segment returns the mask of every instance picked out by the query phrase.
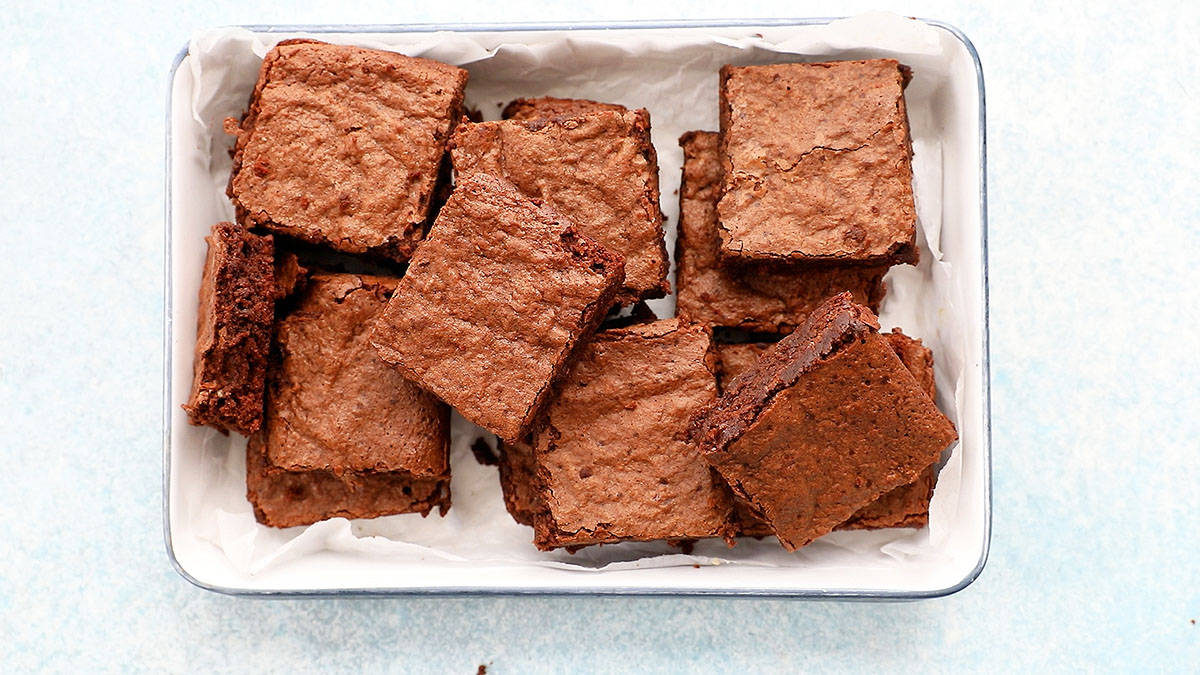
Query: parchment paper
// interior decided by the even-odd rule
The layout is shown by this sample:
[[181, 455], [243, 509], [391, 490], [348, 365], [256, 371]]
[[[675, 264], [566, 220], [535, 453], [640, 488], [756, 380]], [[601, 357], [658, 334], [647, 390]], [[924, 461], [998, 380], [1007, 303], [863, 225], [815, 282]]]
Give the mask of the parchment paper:
[[[949, 75], [943, 53], [945, 36], [923, 23], [884, 14], [871, 14], [822, 26], [764, 29], [760, 35], [733, 37], [739, 31], [585, 31], [568, 33], [408, 34], [320, 34], [317, 39], [398, 51], [467, 67], [471, 74], [466, 102], [494, 120], [505, 103], [518, 96], [550, 95], [589, 98], [649, 109], [659, 158], [663, 209], [668, 219], [668, 251], [673, 251], [682, 155], [676, 140], [685, 130], [717, 130], [717, 70], [723, 65], [892, 56], [914, 68], [914, 78], [906, 93], [914, 143], [914, 185], [922, 250], [920, 267], [898, 266], [886, 276], [889, 292], [879, 314], [884, 331], [898, 325], [935, 351], [939, 405], [957, 424], [962, 402], [968, 336], [963, 328], [964, 288], [941, 253], [942, 167], [937, 95]], [[334, 551], [404, 563], [435, 561], [442, 565], [521, 564], [597, 571], [668, 566], [725, 564], [767, 566], [826, 565], [871, 567], [883, 558], [935, 556], [956, 520], [961, 477], [961, 454], [956, 443], [943, 468], [933, 497], [930, 528], [833, 533], [794, 553], [786, 553], [774, 539], [743, 539], [731, 550], [721, 541], [700, 542], [689, 556], [661, 543], [628, 543], [587, 548], [575, 554], [538, 552], [531, 544], [532, 530], [513, 521], [504, 509], [496, 468], [478, 465], [467, 448], [482, 431], [455, 415], [452, 440], [452, 509], [446, 517], [402, 515], [352, 522], [339, 518], [306, 527], [280, 530], [257, 525], [245, 496], [244, 438], [175, 424], [179, 442], [199, 446], [200, 457], [177, 482], [179, 518], [194, 535], [219, 547], [235, 570], [252, 576], [320, 551]], [[222, 119], [243, 113], [262, 58], [274, 41], [300, 35], [271, 34], [272, 42], [240, 28], [200, 31], [191, 39], [188, 63], [195, 80], [190, 96], [196, 157], [211, 179], [203, 189], [210, 193], [197, 209], [207, 213], [191, 231], [177, 227], [174, 237], [194, 238], [194, 248], [187, 244], [190, 269], [203, 257], [203, 236], [209, 223], [234, 217], [224, 190], [229, 175], [231, 138], [222, 133]], [[174, 318], [194, 326], [196, 292], [183, 289], [192, 304]], [[673, 314], [673, 297], [651, 303], [661, 317]], [[176, 367], [175, 380], [191, 377]]]

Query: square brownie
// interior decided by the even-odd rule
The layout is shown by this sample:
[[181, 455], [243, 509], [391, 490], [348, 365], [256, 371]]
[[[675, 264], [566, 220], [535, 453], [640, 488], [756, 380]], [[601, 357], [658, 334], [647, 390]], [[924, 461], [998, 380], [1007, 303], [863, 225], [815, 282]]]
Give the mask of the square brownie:
[[706, 327], [673, 319], [597, 332], [560, 386], [532, 440], [542, 503], [532, 509], [536, 547], [545, 550], [621, 541], [683, 540], [730, 535], [731, 502], [728, 493], [687, 436], [689, 418], [696, 408], [709, 403], [716, 397], [716, 383], [709, 361], [710, 333]]
[[657, 158], [650, 137], [650, 120], [646, 110], [624, 111], [605, 110], [574, 116], [501, 121], [459, 125], [450, 142], [450, 152], [458, 178], [487, 174], [507, 179], [528, 197], [542, 201], [575, 224], [581, 234], [625, 257], [625, 282], [616, 300], [623, 305], [647, 298], [661, 297], [670, 292], [667, 256], [660, 208]]
[[[931, 464], [914, 483], [897, 487], [860, 509], [846, 521], [837, 526], [836, 530], [875, 529], [897, 527], [922, 527], [927, 524], [929, 504], [937, 475], [936, 464]], [[884, 336], [904, 365], [933, 400], [934, 394], [932, 352], [918, 341], [908, 337], [896, 329]], [[719, 389], [726, 389], [734, 377], [752, 368], [759, 358], [771, 348], [772, 343], [717, 344], [718, 366], [717, 372]], [[774, 534], [769, 525], [753, 514], [753, 510], [743, 500], [738, 500], [739, 534], [757, 536]]]
[[525, 121], [558, 117], [571, 117], [589, 113], [602, 111], [627, 112], [627, 108], [618, 104], [606, 103], [585, 99], [573, 99], [550, 97], [540, 97], [536, 98], [519, 98], [509, 103], [502, 112], [503, 119], [521, 120]]
[[877, 311], [886, 291], [883, 278], [891, 264], [798, 266], [721, 264], [717, 206], [722, 176], [718, 133], [691, 131], [680, 137], [684, 158], [680, 195], [680, 217], [676, 247], [677, 274], [676, 285], [678, 312], [700, 323], [757, 332], [786, 333], [794, 329], [814, 309], [834, 293], [849, 290], [855, 301]]
[[323, 470], [341, 474], [349, 472], [405, 472], [417, 478], [443, 478], [448, 476], [449, 410], [446, 405], [404, 378], [380, 358], [369, 341], [369, 328], [383, 311], [396, 283], [396, 279], [353, 274], [319, 274], [312, 276], [295, 309], [279, 322], [276, 335], [278, 359], [269, 378], [267, 414], [271, 421], [266, 438], [269, 461], [273, 466], [292, 471]]
[[720, 76], [720, 117], [723, 184], [718, 208], [722, 255], [742, 261], [771, 261], [916, 262], [915, 209], [912, 188], [911, 145], [903, 89], [908, 76], [892, 58], [876, 60], [786, 64], [722, 68]]
[[289, 471], [273, 466], [269, 461], [266, 437], [273, 422], [267, 421], [266, 431], [252, 434], [247, 445], [247, 497], [252, 505], [258, 522], [273, 527], [303, 526], [334, 517], [354, 518], [370, 518], [401, 513], [420, 513], [426, 516], [436, 505], [443, 516], [450, 509], [449, 475], [426, 478], [415, 478], [406, 472], [368, 472], [339, 474], [329, 471]]
[[423, 237], [444, 154], [445, 143], [460, 117], [468, 71], [442, 63], [391, 52], [303, 40], [284, 40], [265, 56], [247, 112], [241, 121], [226, 120], [226, 131], [237, 136], [229, 191], [242, 223], [354, 254], [367, 254], [399, 261], [406, 260]]
[[735, 378], [717, 401], [696, 414], [691, 431], [709, 462], [719, 471], [730, 487], [770, 524], [785, 549], [795, 550], [849, 520], [859, 509], [897, 487], [915, 482], [957, 437], [953, 424], [942, 414], [879, 331], [875, 316], [866, 308], [853, 303], [849, 293], [842, 293], [823, 304], [793, 333], [770, 348], [750, 370]]
[[577, 344], [586, 339], [607, 313], [624, 278], [622, 258], [581, 235], [560, 214], [527, 198], [504, 180], [482, 174], [461, 178], [374, 329], [371, 340], [383, 357], [409, 379], [442, 398], [466, 418], [511, 443], [524, 438], [556, 380], [565, 372]]
[[197, 336], [193, 368], [193, 385], [188, 400], [183, 406], [191, 424], [209, 426], [222, 431], [232, 430], [248, 435], [261, 427], [265, 381], [270, 345], [276, 287], [274, 276], [274, 248], [271, 236], [258, 236], [235, 224], [223, 222], [214, 225], [206, 241], [208, 245], [199, 295]]

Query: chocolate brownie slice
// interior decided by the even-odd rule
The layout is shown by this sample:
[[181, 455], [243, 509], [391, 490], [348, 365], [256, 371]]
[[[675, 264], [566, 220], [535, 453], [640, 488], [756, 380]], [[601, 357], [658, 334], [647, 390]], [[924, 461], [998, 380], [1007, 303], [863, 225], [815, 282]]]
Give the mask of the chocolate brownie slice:
[[502, 179], [482, 174], [464, 177], [439, 215], [428, 239], [417, 252], [370, 338], [382, 356], [409, 379], [442, 398], [468, 419], [512, 443], [524, 437], [550, 391], [552, 385], [567, 369], [572, 352], [604, 318], [624, 278], [622, 258], [581, 235], [558, 213], [528, 199]]
[[749, 371], [734, 379], [719, 400], [699, 412], [693, 420], [692, 433], [707, 458], [737, 494], [768, 521], [785, 548], [792, 551], [823, 535], [890, 490], [915, 481], [957, 437], [952, 423], [943, 415], [882, 336], [871, 310], [853, 303], [849, 293], [842, 293], [823, 304], [793, 333], [772, 347]]
[[532, 526], [537, 515], [546, 509], [541, 496], [541, 486], [537, 474], [537, 466], [534, 460], [533, 449], [528, 441], [514, 443], [499, 442], [498, 447], [498, 460], [499, 477], [506, 508], [515, 521], [521, 524]]
[[264, 387], [274, 310], [275, 285], [273, 269], [273, 242], [271, 237], [258, 236], [231, 222], [215, 224], [206, 240], [208, 247], [199, 294], [198, 319], [192, 390], [184, 407], [192, 424], [249, 434], [258, 429], [262, 422]]
[[[328, 471], [287, 471], [274, 466], [268, 460], [268, 449], [264, 431], [252, 435], [247, 446], [247, 497], [253, 506], [257, 522], [274, 527], [287, 527], [307, 525], [330, 518], [370, 518], [401, 513], [420, 513], [426, 516], [435, 506], [443, 516], [450, 507], [449, 475], [418, 479], [405, 472], [370, 472], [339, 474]], [[272, 421], [268, 421], [266, 433], [270, 433]]]
[[286, 470], [326, 470], [336, 473], [402, 471], [419, 478], [448, 477], [449, 408], [405, 378], [380, 359], [369, 341], [370, 327], [383, 311], [397, 279], [351, 274], [314, 274], [295, 310], [283, 319], [277, 328], [278, 362], [269, 381], [268, 415], [272, 420], [266, 442], [271, 464]]
[[406, 260], [423, 237], [447, 139], [460, 118], [467, 71], [439, 62], [384, 51], [303, 40], [282, 41], [265, 56], [248, 110], [241, 122], [226, 120], [226, 131], [237, 136], [233, 169], [228, 190], [243, 223], [350, 253], [365, 253], [400, 261]]
[[680, 540], [729, 535], [730, 497], [696, 448], [687, 439], [688, 420], [694, 409], [716, 398], [715, 378], [709, 366], [710, 335], [706, 327], [669, 319], [600, 332], [585, 346], [533, 437], [533, 455], [541, 494], [540, 507], [531, 508], [535, 531], [535, 545], [544, 550], [629, 540]]
[[722, 173], [716, 133], [692, 131], [680, 137], [684, 158], [680, 196], [680, 218], [676, 248], [677, 273], [676, 284], [678, 312], [701, 324], [780, 334], [790, 332], [814, 309], [831, 295], [848, 289], [856, 301], [876, 311], [887, 290], [883, 278], [891, 264], [788, 267], [768, 265], [722, 265], [719, 257], [720, 239], [718, 232], [717, 209]]
[[[897, 527], [922, 527], [927, 524], [929, 504], [937, 475], [936, 464], [931, 464], [914, 483], [897, 487], [857, 511], [851, 518], [837, 526], [836, 530], [875, 529]], [[920, 340], [914, 340], [896, 329], [884, 336], [907, 368], [931, 399], [935, 397], [932, 352], [921, 344]], [[719, 362], [717, 372], [719, 388], [724, 390], [736, 376], [752, 368], [759, 358], [771, 348], [772, 343], [740, 343], [716, 345]], [[739, 534], [757, 536], [774, 534], [769, 525], [756, 516], [744, 501], [738, 499]]]
[[666, 276], [669, 268], [660, 209], [657, 158], [650, 140], [650, 120], [646, 110], [628, 111], [605, 110], [572, 117], [540, 118], [526, 121], [510, 120], [461, 125], [452, 136], [450, 147], [454, 166], [459, 178], [488, 174], [509, 180], [527, 197], [541, 200], [575, 224], [581, 234], [625, 257], [625, 281], [616, 301], [625, 305], [641, 299], [665, 296], [671, 288]]
[[570, 117], [593, 112], [605, 111], [628, 112], [627, 107], [616, 104], [606, 103], [585, 99], [573, 99], [550, 97], [540, 97], [536, 98], [519, 98], [509, 103], [502, 112], [502, 118], [526, 121], [559, 117]]
[[895, 59], [817, 63], [800, 63], [722, 68], [720, 90], [721, 152], [724, 164], [722, 193], [718, 206], [721, 254], [742, 261], [787, 261], [914, 262], [916, 258], [915, 231], [916, 216], [912, 188], [911, 145], [903, 91], [907, 76]]

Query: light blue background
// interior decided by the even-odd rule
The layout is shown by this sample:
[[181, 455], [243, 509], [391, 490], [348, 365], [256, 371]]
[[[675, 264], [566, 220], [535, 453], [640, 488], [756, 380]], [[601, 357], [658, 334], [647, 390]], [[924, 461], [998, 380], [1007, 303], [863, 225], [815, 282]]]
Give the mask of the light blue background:
[[[1200, 10], [1194, 2], [1123, 8], [1084, 1], [1047, 9], [1040, 3], [920, 3], [606, 2], [538, 8], [537, 2], [494, 3], [298, 2], [286, 10], [244, 0], [175, 8], [161, 1], [89, 6], [64, 3], [0, 3], [0, 251], [5, 259], [0, 320], [0, 670], [225, 670], [374, 670], [513, 673], [542, 670], [657, 671], [1072, 668], [1185, 670], [1200, 660], [1200, 424], [1197, 256], [1200, 252]], [[987, 80], [990, 190], [995, 531], [990, 562], [976, 584], [948, 599], [893, 605], [731, 600], [603, 599], [241, 600], [193, 589], [168, 566], [160, 532], [163, 106], [169, 63], [194, 28], [241, 23], [375, 23], [840, 15], [875, 8], [942, 19], [963, 28], [982, 55]]]

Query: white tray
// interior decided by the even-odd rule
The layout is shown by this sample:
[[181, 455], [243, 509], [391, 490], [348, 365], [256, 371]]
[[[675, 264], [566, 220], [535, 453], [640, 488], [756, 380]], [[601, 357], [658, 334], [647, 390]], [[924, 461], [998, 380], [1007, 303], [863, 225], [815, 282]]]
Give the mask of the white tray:
[[[187, 580], [209, 590], [246, 595], [401, 594], [605, 594], [722, 595], [909, 599], [950, 594], [973, 582], [986, 561], [990, 532], [990, 458], [984, 115], [983, 75], [975, 48], [957, 29], [937, 22], [915, 23], [889, 15], [870, 15], [849, 20], [766, 20], [708, 23], [585, 25], [249, 27], [264, 45], [299, 36], [389, 48], [451, 61], [478, 45], [466, 66], [473, 72], [467, 98], [494, 119], [497, 102], [523, 95], [574, 95], [647, 105], [624, 97], [619, 75], [644, 65], [648, 73], [711, 74], [710, 90], [678, 92], [678, 102], [701, 94], [705, 105], [649, 106], [661, 163], [664, 212], [676, 223], [679, 153], [673, 116], [692, 122], [692, 128], [717, 129], [716, 70], [722, 62], [749, 63], [889, 56], [915, 66], [916, 78], [907, 93], [914, 133], [934, 134], [941, 154], [918, 184], [917, 198], [923, 226], [939, 221], [943, 267], [919, 283], [944, 285], [953, 301], [938, 310], [922, 337], [931, 344], [953, 334], [955, 348], [938, 354], [939, 404], [952, 407], [961, 438], [950, 457], [954, 486], [940, 484], [927, 530], [836, 533], [790, 555], [771, 542], [745, 542], [730, 552], [717, 542], [702, 542], [693, 557], [654, 556], [667, 550], [636, 544], [590, 548], [573, 558], [563, 553], [539, 554], [528, 543], [520, 555], [488, 554], [489, 532], [523, 527], [505, 520], [493, 468], [476, 466], [467, 449], [466, 424], [455, 423], [453, 507], [444, 531], [463, 535], [445, 552], [411, 546], [404, 534], [437, 532], [439, 518], [407, 515], [369, 521], [327, 521], [309, 530], [247, 526], [241, 439], [189, 426], [180, 407], [189, 390], [198, 288], [207, 228], [233, 213], [211, 168], [227, 161], [224, 139], [211, 142], [193, 111], [196, 57], [183, 50], [173, 66], [168, 100], [164, 424], [164, 528], [170, 561]], [[559, 78], [552, 91], [498, 75], [506, 70], [492, 66], [499, 46], [502, 58], [518, 62], [540, 49], [557, 50], [587, 64], [587, 76]], [[249, 47], [242, 66], [219, 84], [228, 115], [243, 107], [256, 73]], [[652, 85], [664, 92], [689, 79], [665, 77]], [[212, 31], [198, 35], [192, 46], [212, 47]], [[897, 310], [890, 315], [908, 330], [910, 312]], [[471, 523], [501, 523], [487, 532], [472, 531]], [[655, 308], [669, 315], [673, 301], [667, 298]], [[574, 64], [558, 59], [554, 68], [569, 70]], [[891, 284], [903, 296], [906, 281]], [[888, 329], [889, 304], [880, 313]]]

